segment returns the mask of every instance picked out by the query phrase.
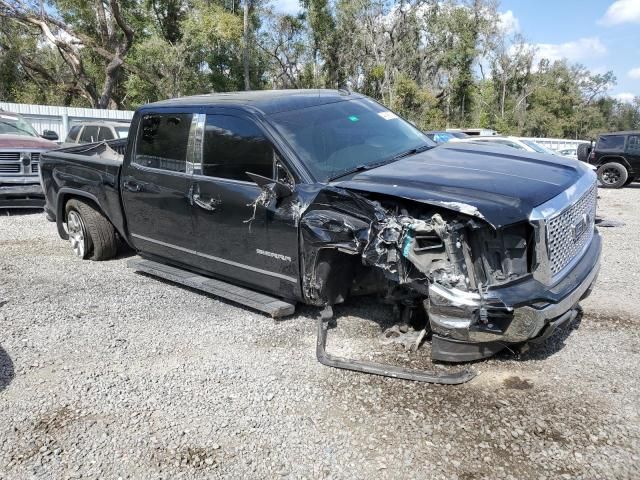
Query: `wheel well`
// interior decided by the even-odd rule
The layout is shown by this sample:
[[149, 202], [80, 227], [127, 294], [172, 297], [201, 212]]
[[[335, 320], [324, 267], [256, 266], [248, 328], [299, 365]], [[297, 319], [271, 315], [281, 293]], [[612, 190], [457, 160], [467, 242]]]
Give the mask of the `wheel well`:
[[65, 212], [67, 203], [71, 200], [77, 199], [86, 203], [96, 210], [103, 213], [97, 202], [88, 196], [72, 192], [63, 192], [59, 194], [57, 206], [56, 222], [59, 235], [62, 239], [67, 240], [68, 236], [65, 226], [66, 220], [66, 216]]
[[598, 167], [598, 168], [607, 163], [618, 163], [625, 167], [629, 172], [630, 170], [630, 166], [627, 161], [623, 157], [615, 156], [612, 156], [608, 157], [602, 157], [599, 162]]

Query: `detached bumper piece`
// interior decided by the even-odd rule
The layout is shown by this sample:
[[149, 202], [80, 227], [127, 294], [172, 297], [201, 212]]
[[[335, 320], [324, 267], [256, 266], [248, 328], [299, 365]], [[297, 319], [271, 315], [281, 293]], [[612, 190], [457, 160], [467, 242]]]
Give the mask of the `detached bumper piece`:
[[0, 185], [0, 208], [41, 208], [45, 205], [45, 200], [42, 188], [39, 184], [13, 185], [2, 184], [4, 185]]
[[466, 383], [475, 377], [476, 373], [469, 370], [465, 370], [454, 373], [443, 373], [432, 371], [426, 371], [357, 360], [353, 360], [328, 354], [326, 350], [327, 335], [329, 318], [322, 316], [318, 320], [317, 326], [318, 332], [316, 351], [318, 361], [323, 365], [365, 373], [376, 375], [428, 383], [452, 385]]

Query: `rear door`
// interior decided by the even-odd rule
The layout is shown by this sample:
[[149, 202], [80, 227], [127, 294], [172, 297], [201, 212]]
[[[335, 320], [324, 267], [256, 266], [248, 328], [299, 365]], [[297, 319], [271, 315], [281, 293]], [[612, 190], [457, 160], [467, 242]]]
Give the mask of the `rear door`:
[[246, 171], [270, 178], [279, 175], [292, 182], [292, 178], [279, 153], [263, 129], [249, 116], [225, 114], [206, 114], [202, 151], [202, 163], [195, 167], [193, 180], [194, 226], [198, 252], [206, 269], [216, 274], [259, 289], [290, 297], [296, 296], [299, 281], [298, 258], [298, 234], [295, 208], [290, 207], [296, 195], [279, 200], [273, 200], [265, 206], [257, 202], [262, 190], [247, 176]]
[[133, 151], [123, 170], [121, 177], [121, 185], [122, 197], [132, 243], [143, 254], [159, 256], [174, 263], [197, 266], [198, 260], [194, 250], [192, 212], [189, 195], [192, 166], [190, 155], [192, 128], [196, 116], [191, 113], [164, 111], [143, 114], [137, 128]]

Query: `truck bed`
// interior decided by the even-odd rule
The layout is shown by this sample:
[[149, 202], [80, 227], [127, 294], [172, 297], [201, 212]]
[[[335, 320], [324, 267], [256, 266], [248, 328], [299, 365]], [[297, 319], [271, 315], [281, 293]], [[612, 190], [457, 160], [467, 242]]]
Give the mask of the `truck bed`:
[[120, 171], [127, 143], [126, 138], [112, 141], [80, 145], [54, 150], [43, 154], [40, 164], [42, 185], [47, 199], [45, 210], [48, 216], [56, 219], [61, 237], [66, 239], [66, 232], [64, 228], [64, 204], [67, 198], [75, 196], [97, 204], [113, 224], [121, 236], [126, 239], [124, 224], [124, 217], [119, 188]]

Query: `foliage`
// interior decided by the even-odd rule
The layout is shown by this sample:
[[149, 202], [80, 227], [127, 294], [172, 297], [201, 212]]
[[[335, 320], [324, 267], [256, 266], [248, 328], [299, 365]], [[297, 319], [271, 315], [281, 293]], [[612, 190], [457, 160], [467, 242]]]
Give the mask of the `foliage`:
[[616, 79], [611, 72], [594, 74], [584, 67], [563, 62], [535, 61], [536, 52], [521, 35], [510, 36], [500, 27], [497, 0], [300, 0], [301, 15], [277, 14], [267, 0], [5, 0], [0, 0], [0, 100], [107, 108], [134, 108], [144, 103], [184, 95], [249, 88], [350, 88], [377, 99], [426, 130], [453, 127], [485, 127], [509, 134], [589, 138], [603, 131], [640, 128], [640, 97], [627, 104], [607, 96]]

